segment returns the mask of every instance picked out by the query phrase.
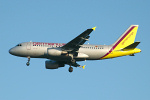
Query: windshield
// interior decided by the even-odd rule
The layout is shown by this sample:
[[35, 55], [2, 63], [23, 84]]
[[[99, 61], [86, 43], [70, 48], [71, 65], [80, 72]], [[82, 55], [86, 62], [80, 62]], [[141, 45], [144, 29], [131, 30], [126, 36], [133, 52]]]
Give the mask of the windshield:
[[15, 45], [18, 46], [23, 46], [21, 44], [17, 44], [19, 45]]

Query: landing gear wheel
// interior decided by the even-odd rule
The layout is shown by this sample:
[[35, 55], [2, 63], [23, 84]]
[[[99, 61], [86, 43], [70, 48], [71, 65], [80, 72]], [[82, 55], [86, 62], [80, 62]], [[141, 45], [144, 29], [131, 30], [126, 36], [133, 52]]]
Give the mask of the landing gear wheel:
[[73, 68], [71, 67], [70, 66], [68, 71], [70, 72], [73, 72]]
[[25, 64], [28, 66], [31, 64], [28, 62]]

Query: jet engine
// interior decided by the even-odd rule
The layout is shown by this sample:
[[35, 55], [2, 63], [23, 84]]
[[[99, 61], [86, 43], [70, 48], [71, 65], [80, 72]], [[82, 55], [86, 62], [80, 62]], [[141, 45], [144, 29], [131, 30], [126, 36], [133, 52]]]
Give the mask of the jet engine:
[[47, 60], [46, 62], [45, 60], [45, 65], [46, 69], [58, 69], [60, 67], [64, 67], [65, 65], [65, 64], [60, 62]]

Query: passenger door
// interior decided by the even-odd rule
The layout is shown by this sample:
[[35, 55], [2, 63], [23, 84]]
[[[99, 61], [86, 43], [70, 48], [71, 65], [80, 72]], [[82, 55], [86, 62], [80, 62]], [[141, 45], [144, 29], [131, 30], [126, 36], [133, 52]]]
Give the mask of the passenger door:
[[26, 46], [27, 50], [31, 50], [31, 42], [28, 42]]

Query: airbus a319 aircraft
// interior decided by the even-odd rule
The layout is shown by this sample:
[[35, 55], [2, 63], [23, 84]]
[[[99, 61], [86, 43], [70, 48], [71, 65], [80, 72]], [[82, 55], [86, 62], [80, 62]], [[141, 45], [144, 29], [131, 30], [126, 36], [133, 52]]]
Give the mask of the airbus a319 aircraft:
[[83, 44], [90, 38], [90, 34], [96, 27], [89, 29], [88, 29], [75, 38], [69, 42], [65, 44], [66, 43], [53, 43], [33, 42], [27, 42], [21, 43], [14, 47], [9, 50], [9, 53], [16, 56], [23, 57], [27, 57], [28, 59], [28, 63], [27, 61], [26, 65], [29, 66], [30, 58], [45, 58], [49, 60], [45, 61], [45, 65], [47, 69], [56, 69], [62, 67], [64, 67], [66, 63], [67, 64], [71, 67], [69, 67], [69, 72], [71, 72], [73, 71], [73, 67], [80, 67], [84, 69], [85, 65], [83, 66], [80, 65], [76, 62], [78, 61], [93, 60], [100, 60], [112, 58], [129, 55], [133, 57], [135, 53], [137, 53], [141, 52], [141, 50], [135, 47], [141, 42], [134, 42], [136, 35], [138, 27], [138, 25], [131, 25], [113, 44], [109, 45], [95, 45]]

